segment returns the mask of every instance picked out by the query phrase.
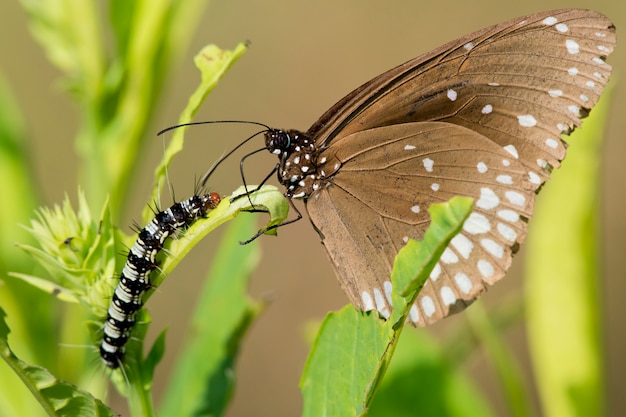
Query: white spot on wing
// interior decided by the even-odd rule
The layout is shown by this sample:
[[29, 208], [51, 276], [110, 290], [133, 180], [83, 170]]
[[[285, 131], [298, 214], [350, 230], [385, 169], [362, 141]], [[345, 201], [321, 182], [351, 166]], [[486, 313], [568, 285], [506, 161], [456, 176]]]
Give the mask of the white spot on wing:
[[482, 161], [477, 164], [477, 168], [480, 173], [483, 173], [487, 172], [488, 168], [486, 164]]
[[543, 24], [548, 25], [553, 25], [559, 21], [554, 17], [550, 16], [551, 17], [546, 17], [542, 22]]
[[474, 46], [472, 42], [467, 42], [469, 43], [466, 43], [463, 47], [468, 51], [470, 51]]
[[416, 146], [407, 144], [407, 145], [404, 146], [404, 150], [407, 150], [408, 151], [416, 149]]
[[465, 235], [461, 234], [457, 234], [451, 241], [452, 246], [457, 250], [464, 259], [468, 259], [473, 249], [474, 245]]
[[500, 183], [509, 185], [514, 183], [513, 182], [512, 177], [509, 175], [499, 175], [496, 177], [496, 181]]
[[580, 52], [580, 48], [578, 43], [573, 40], [569, 39], [567, 39], [565, 43], [568, 53], [573, 54], [577, 54]]
[[567, 25], [563, 23], [560, 23], [555, 26], [555, 27], [559, 32], [564, 33], [568, 31], [569, 29]]
[[458, 272], [454, 277], [454, 279], [460, 291], [465, 294], [469, 294], [472, 288], [472, 283], [470, 279], [464, 273]]
[[490, 104], [488, 104], [484, 106], [481, 111], [484, 114], [490, 114], [493, 110], [493, 106]]
[[491, 228], [489, 220], [483, 215], [479, 213], [472, 212], [468, 218], [464, 223], [463, 230], [471, 234], [480, 234], [489, 232]]
[[419, 312], [417, 306], [414, 304], [410, 309], [409, 313], [409, 317], [412, 322], [416, 324], [419, 320]]
[[433, 170], [434, 161], [433, 160], [429, 158], [425, 158], [424, 160], [423, 158], [423, 165], [427, 172], [432, 172]]
[[498, 223], [497, 228], [498, 231], [502, 237], [511, 242], [515, 242], [516, 238], [517, 238], [517, 234], [513, 229], [506, 225], [502, 223]]
[[440, 275], [441, 273], [441, 267], [439, 263], [437, 263], [431, 272], [429, 277], [432, 281], [436, 281]]
[[574, 105], [570, 105], [569, 107], [568, 105], [568, 110], [572, 113], [578, 116], [579, 114], [580, 116], [580, 109], [579, 107]]
[[537, 120], [531, 115], [521, 115], [517, 116], [520, 126], [525, 127], [533, 127], [537, 125]]
[[482, 276], [486, 278], [492, 277], [494, 273], [494, 269], [493, 266], [490, 262], [482, 259], [478, 261], [477, 266]]
[[477, 202], [476, 201], [476, 206], [480, 208], [485, 210], [489, 210], [494, 208], [498, 206], [500, 202], [498, 196], [490, 188], [484, 187], [481, 190], [481, 195]]
[[386, 303], [381, 291], [377, 288], [374, 288], [374, 298], [376, 306], [376, 309], [386, 318], [388, 317], [389, 313]]
[[598, 57], [595, 57], [591, 60], [595, 63], [599, 65], [601, 65], [605, 64], [605, 61], [602, 59]]
[[548, 93], [551, 97], [561, 97], [563, 95], [563, 91], [558, 89], [556, 90], [549, 90]]
[[503, 210], [499, 210], [497, 213], [498, 217], [499, 217], [511, 223], [516, 223], [519, 219], [519, 214], [516, 212], [512, 210], [505, 209]]
[[438, 183], [435, 183], [431, 184], [431, 189], [434, 191], [438, 191], [440, 189], [440, 185]]
[[586, 84], [587, 87], [594, 88], [596, 84], [594, 83], [596, 82], [591, 81], [587, 81]]
[[517, 159], [519, 158], [519, 155], [517, 150], [514, 145], [510, 144], [503, 147], [503, 149], [504, 149]]
[[450, 251], [449, 247], [444, 250], [440, 259], [443, 263], [447, 264], [458, 263], [458, 258], [456, 254], [451, 250]]
[[501, 259], [504, 255], [504, 249], [501, 245], [494, 241], [490, 239], [481, 239], [481, 244], [483, 247], [485, 249], [491, 254], [495, 257]]
[[545, 142], [548, 147], [555, 149], [558, 147], [558, 143], [555, 139], [551, 138], [547, 138]]
[[445, 305], [451, 305], [455, 303], [456, 301], [456, 297], [453, 292], [451, 288], [447, 286], [443, 286], [440, 291], [441, 298]]
[[457, 98], [457, 93], [456, 91], [452, 89], [448, 89], [447, 92], [447, 96], [450, 101], [455, 101]]
[[368, 291], [363, 291], [361, 294], [362, 301], [363, 305], [363, 310], [365, 311], [369, 311], [374, 309], [374, 304], [371, 296]]
[[415, 205], [410, 208], [410, 210], [414, 213], [419, 213], [420, 211], [420, 209], [418, 205]]
[[387, 280], [388, 281], [384, 281], [383, 286], [386, 298], [390, 306], [392, 303], [392, 295], [391, 297], [392, 289], [392, 285], [391, 281]]
[[422, 308], [424, 312], [424, 313], [427, 317], [431, 317], [435, 312], [436, 311], [434, 303], [432, 299], [428, 296], [424, 296], [421, 300]]
[[576, 67], [572, 67], [568, 69], [568, 74], [572, 76], [578, 75], [579, 71]]
[[513, 204], [522, 207], [525, 205], [525, 201], [526, 199], [524, 195], [515, 191], [506, 191], [505, 193], [505, 197]]
[[528, 172], [529, 176], [529, 181], [534, 184], [538, 185], [541, 184], [541, 179], [537, 173], [530, 171]]

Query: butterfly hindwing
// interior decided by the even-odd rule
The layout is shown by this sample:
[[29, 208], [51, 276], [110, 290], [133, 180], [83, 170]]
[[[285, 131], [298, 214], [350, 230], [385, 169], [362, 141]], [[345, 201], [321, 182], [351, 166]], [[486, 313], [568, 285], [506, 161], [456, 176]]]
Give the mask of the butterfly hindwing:
[[390, 276], [396, 254], [409, 238], [421, 239], [430, 222], [427, 210], [430, 204], [446, 201], [453, 196], [461, 194], [476, 198], [476, 208], [461, 234], [452, 243], [418, 298], [413, 316], [417, 325], [425, 325], [467, 305], [483, 292], [486, 284], [493, 284], [503, 276], [511, 261], [511, 253], [524, 239], [527, 225], [524, 219], [531, 216], [534, 198], [534, 188], [526, 179], [526, 169], [497, 144], [464, 127], [438, 122], [422, 122], [372, 129], [339, 139], [334, 158], [327, 158], [328, 168], [323, 163], [320, 168], [331, 173], [330, 185], [313, 193], [307, 202], [307, 210], [320, 235], [344, 288], [354, 303], [366, 310], [376, 308], [384, 314], [391, 311], [389, 299]]

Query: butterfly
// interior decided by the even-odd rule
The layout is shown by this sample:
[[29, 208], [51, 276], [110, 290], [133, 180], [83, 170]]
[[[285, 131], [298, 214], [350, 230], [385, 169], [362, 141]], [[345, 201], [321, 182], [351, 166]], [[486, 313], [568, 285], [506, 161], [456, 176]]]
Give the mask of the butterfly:
[[567, 144], [560, 137], [571, 133], [595, 105], [608, 80], [612, 67], [604, 61], [616, 45], [615, 27], [604, 15], [586, 9], [563, 9], [517, 18], [474, 32], [383, 73], [359, 87], [330, 108], [306, 132], [268, 128], [264, 133], [266, 149], [279, 158], [275, 171], [293, 208], [292, 199], [303, 199], [312, 225], [319, 235], [343, 289], [353, 303], [365, 311], [376, 310], [384, 317], [391, 315], [391, 286], [390, 275], [396, 254], [409, 239], [421, 239], [430, 222], [428, 207], [457, 195], [475, 198], [475, 207], [460, 232], [446, 248], [410, 311], [409, 320], [416, 326], [425, 326], [464, 309], [491, 285], [502, 279], [525, 236], [534, 207], [535, 195], [565, 157]]

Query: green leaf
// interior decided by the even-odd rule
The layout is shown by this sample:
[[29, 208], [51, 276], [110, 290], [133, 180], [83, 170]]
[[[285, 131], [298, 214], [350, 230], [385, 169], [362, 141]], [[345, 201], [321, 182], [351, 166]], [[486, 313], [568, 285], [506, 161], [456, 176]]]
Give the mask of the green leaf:
[[605, 414], [605, 381], [600, 313], [603, 309], [599, 296], [602, 280], [598, 265], [598, 243], [600, 214], [598, 189], [601, 160], [600, 149], [610, 97], [606, 92], [581, 129], [570, 136], [572, 145], [561, 169], [554, 172], [552, 180], [544, 187], [548, 190], [539, 196], [528, 236], [525, 286], [528, 335], [536, 379], [545, 415], [556, 416], [588, 416]]
[[[392, 294], [394, 309], [389, 320], [383, 323], [376, 312], [363, 313], [348, 305], [338, 312], [330, 313], [325, 319], [307, 361], [300, 384], [304, 402], [303, 416], [347, 416], [364, 415], [391, 359], [410, 308], [424, 282], [451, 239], [457, 234], [472, 208], [472, 199], [455, 197], [448, 203], [432, 205], [429, 209], [432, 223], [421, 242], [410, 241], [397, 255], [392, 274], [393, 289]], [[399, 291], [406, 292], [406, 298], [399, 295]]]
[[476, 416], [487, 417], [495, 415], [481, 393], [475, 389], [470, 380], [461, 372], [456, 364], [447, 357], [443, 348], [422, 329], [405, 332], [399, 342], [389, 368], [371, 405], [367, 415], [371, 417], [382, 417], [386, 416], [401, 417], [426, 416], [449, 417], [471, 417]]
[[53, 416], [113, 416], [117, 414], [87, 392], [81, 390], [69, 383], [58, 379], [44, 368], [26, 363], [19, 359], [11, 350], [8, 343], [9, 328], [5, 320], [6, 313], [0, 307], [0, 355], [3, 359], [21, 380], [34, 396], [48, 415]]
[[100, 25], [97, 8], [92, 2], [77, 2], [60, 0], [54, 1], [30, 0], [21, 2], [23, 6], [29, 15], [31, 32], [44, 48], [50, 61], [66, 74], [73, 90], [83, 93], [84, 97], [93, 99], [98, 88], [98, 83], [104, 69], [105, 54], [100, 33]]
[[174, 374], [167, 390], [159, 415], [163, 417], [207, 415], [218, 416], [223, 414], [234, 390], [234, 370], [238, 349], [244, 334], [253, 319], [260, 311], [260, 305], [248, 298], [247, 291], [250, 277], [260, 258], [259, 245], [251, 244], [242, 246], [237, 243], [238, 238], [252, 234], [255, 220], [254, 216], [242, 216], [230, 225], [214, 258], [214, 263], [207, 277], [206, 285], [202, 290], [188, 334], [192, 335], [191, 339], [187, 340], [174, 368]]
[[[165, 278], [193, 247], [203, 238], [220, 225], [235, 218], [242, 211], [251, 210], [250, 199], [254, 204], [254, 210], [268, 211], [270, 218], [269, 224], [276, 224], [282, 222], [288, 214], [288, 203], [275, 186], [265, 186], [247, 198], [240, 198], [231, 203], [229, 198], [224, 198], [218, 206], [193, 224], [177, 239], [167, 239], [162, 252], [167, 254], [160, 266], [150, 277], [151, 288], [143, 297], [144, 305]], [[136, 319], [137, 323], [131, 330], [131, 337], [126, 347], [124, 373], [121, 369], [112, 373], [112, 380], [120, 393], [128, 396], [132, 415], [155, 415], [151, 391], [154, 369], [164, 353], [164, 338], [157, 338], [157, 345], [152, 347], [147, 357], [143, 356], [144, 341], [150, 320], [145, 308], [141, 308]], [[206, 301], [201, 304], [211, 306], [215, 301]], [[244, 190], [239, 188], [233, 195], [240, 195]], [[231, 275], [224, 273], [227, 280], [233, 279]], [[201, 317], [206, 318], [206, 313], [202, 313]], [[246, 265], [242, 263], [234, 268]], [[242, 237], [249, 237], [247, 232]], [[229, 259], [228, 255], [222, 255]]]
[[[223, 198], [220, 204], [207, 215], [205, 219], [200, 219], [187, 229], [183, 238], [170, 240], [165, 246], [165, 250], [170, 254], [162, 263], [156, 274], [151, 277], [151, 283], [154, 288], [148, 292], [148, 298], [164, 279], [176, 266], [185, 255], [202, 239], [220, 225], [238, 216], [240, 212], [254, 209], [260, 211], [265, 211], [271, 216], [265, 227], [278, 224], [285, 220], [288, 214], [289, 206], [283, 195], [275, 186], [265, 185], [258, 191], [250, 195], [250, 199], [244, 197], [237, 199], [231, 203], [229, 198]], [[233, 193], [231, 198], [243, 194], [245, 190], [241, 187]], [[253, 185], [247, 188], [251, 190], [257, 187]], [[276, 234], [274, 230], [269, 234]]]
[[[234, 50], [223, 50], [214, 45], [205, 46], [195, 57], [194, 61], [201, 74], [201, 82], [194, 93], [190, 96], [187, 106], [183, 111], [179, 119], [179, 124], [189, 123], [208, 95], [216, 86], [219, 81], [236, 61], [246, 52], [247, 46], [242, 43], [237, 46]], [[155, 170], [155, 180], [151, 201], [158, 201], [162, 186], [166, 180], [167, 170], [174, 156], [183, 149], [184, 139], [184, 134], [187, 128], [183, 127], [175, 130], [172, 140], [171, 140], [159, 165]], [[145, 221], [150, 217], [151, 213], [147, 206], [142, 214]]]
[[431, 223], [422, 241], [410, 240], [401, 250], [394, 263], [394, 269], [392, 273], [392, 281], [398, 293], [405, 297], [414, 296], [407, 301], [408, 306], [412, 305], [418, 291], [423, 285], [451, 239], [459, 232], [473, 205], [472, 199], [468, 198], [454, 197], [449, 204], [432, 205], [429, 209]]
[[89, 209], [83, 192], [78, 190], [78, 209], [74, 210], [67, 196], [62, 205], [51, 208], [43, 207], [38, 210], [38, 220], [31, 220], [31, 225], [27, 229], [36, 245], [16, 244], [47, 270], [48, 276], [40, 277], [19, 273], [9, 274], [53, 295], [64, 301], [78, 301], [86, 307], [88, 311], [97, 316], [103, 316], [108, 306], [103, 300], [112, 295], [111, 278], [115, 275], [116, 255], [121, 249], [118, 239], [117, 229], [112, 226], [109, 209], [108, 201], [104, 204], [99, 219], [94, 220]]
[[26, 274], [16, 273], [9, 273], [9, 276], [19, 279], [44, 292], [52, 295], [64, 302], [78, 303], [79, 299], [67, 288], [61, 286], [47, 279], [42, 278]]
[[478, 342], [484, 347], [486, 359], [492, 363], [508, 409], [508, 415], [512, 417], [519, 417], [532, 416], [531, 403], [531, 398], [527, 390], [520, 366], [511, 350], [504, 342], [502, 329], [498, 327], [497, 319], [492, 318], [492, 313], [488, 315], [481, 302], [476, 302], [465, 314]]

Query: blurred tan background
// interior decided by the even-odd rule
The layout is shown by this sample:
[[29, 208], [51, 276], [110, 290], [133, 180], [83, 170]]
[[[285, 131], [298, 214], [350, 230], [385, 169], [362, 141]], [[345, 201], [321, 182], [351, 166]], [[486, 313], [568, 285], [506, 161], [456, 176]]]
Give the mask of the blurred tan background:
[[[199, 79], [191, 58], [204, 44], [215, 43], [224, 48], [233, 48], [239, 41], [250, 40], [251, 48], [224, 79], [195, 119], [199, 120], [232, 119], [255, 120], [275, 127], [305, 129], [336, 101], [367, 80], [393, 66], [472, 31], [517, 16], [554, 8], [586, 7], [605, 13], [618, 27], [618, 48], [609, 61], [614, 67], [613, 102], [603, 154], [601, 191], [603, 246], [600, 250], [603, 270], [604, 317], [610, 415], [619, 416], [626, 408], [626, 336], [624, 330], [626, 283], [626, 131], [624, 70], [626, 66], [626, 5], [616, 0], [499, 2], [494, 0], [466, 1], [334, 1], [300, 2], [272, 0], [268, 1], [213, 1], [189, 50], [164, 96], [164, 103], [149, 134], [174, 123]], [[294, 416], [300, 413], [299, 377], [308, 351], [304, 326], [347, 303], [316, 234], [306, 220], [280, 230], [278, 238], [262, 237], [252, 244], [262, 245], [264, 257], [254, 277], [251, 293], [273, 300], [250, 331], [243, 346], [237, 372], [238, 386], [228, 416]], [[48, 62], [28, 32], [26, 17], [17, 2], [3, 2], [0, 8], [3, 23], [0, 27], [1, 69], [13, 88], [29, 129], [35, 174], [45, 193], [44, 204], [60, 203], [65, 193], [74, 196], [77, 182], [73, 143], [77, 120], [77, 106], [58, 87], [59, 73]], [[166, 379], [185, 324], [216, 241], [206, 242], [193, 252], [150, 301], [149, 307], [154, 319], [153, 330], [169, 326], [167, 356], [155, 379]], [[175, 160], [170, 177], [179, 200], [192, 193], [194, 177], [200, 176], [219, 156], [248, 135], [249, 130], [232, 127], [199, 127], [188, 132], [185, 151]], [[132, 220], [138, 220], [149, 193], [153, 168], [163, 154], [163, 139], [154, 137], [138, 169], [139, 181], [133, 187], [134, 199], [119, 227], [129, 231]], [[481, 353], [474, 354], [466, 367], [501, 415], [504, 411], [497, 385]], [[488, 304], [522, 288], [523, 249], [506, 279], [483, 298]], [[227, 195], [240, 184], [237, 157], [219, 171], [210, 184], [213, 190]], [[262, 179], [276, 161], [270, 154], [254, 157], [245, 168], [250, 184]], [[507, 334], [524, 364], [528, 363], [522, 324]], [[439, 335], [464, 318], [457, 315], [428, 329]], [[164, 196], [162, 205], [170, 205], [171, 196]], [[163, 387], [156, 385], [156, 396]]]

